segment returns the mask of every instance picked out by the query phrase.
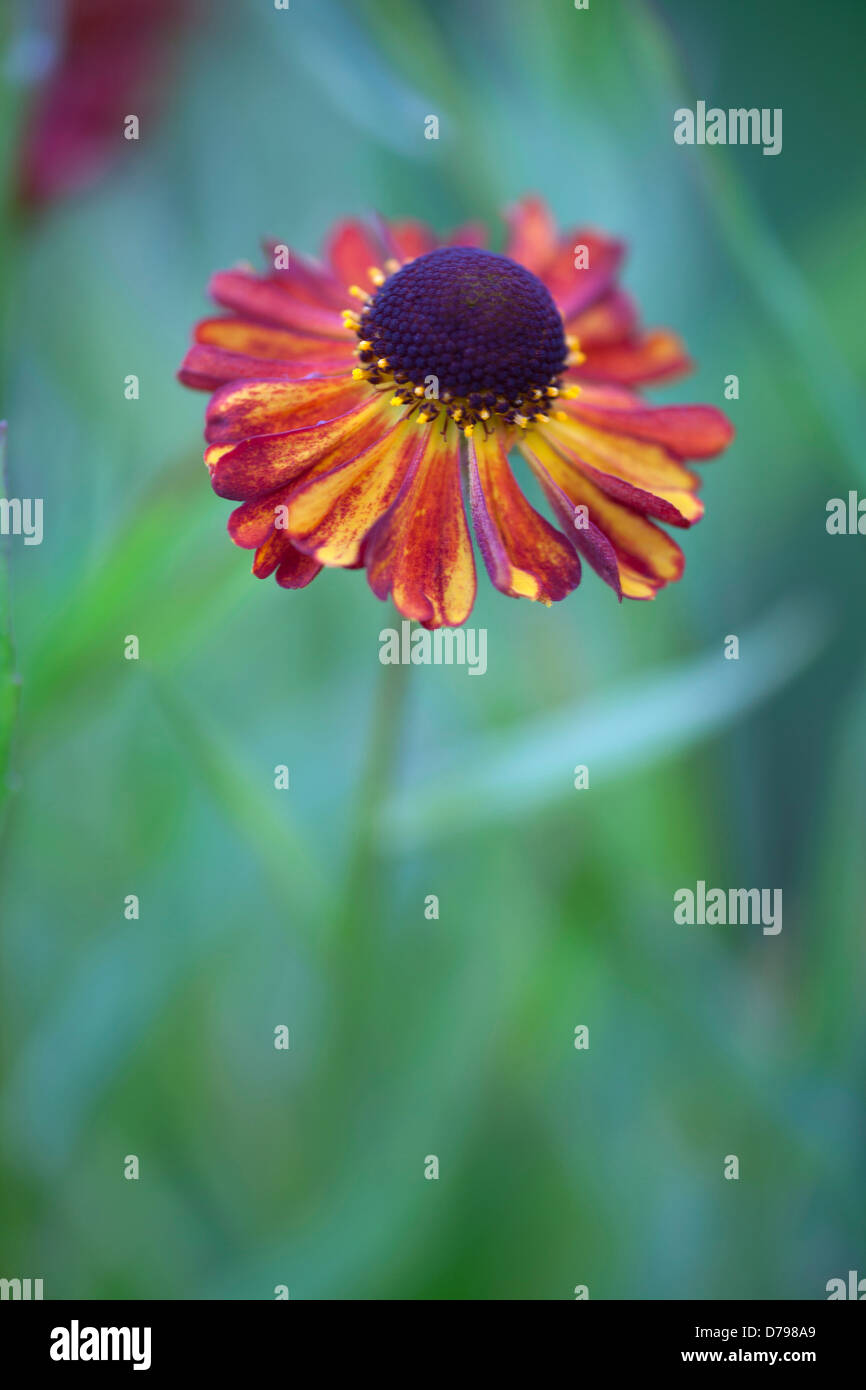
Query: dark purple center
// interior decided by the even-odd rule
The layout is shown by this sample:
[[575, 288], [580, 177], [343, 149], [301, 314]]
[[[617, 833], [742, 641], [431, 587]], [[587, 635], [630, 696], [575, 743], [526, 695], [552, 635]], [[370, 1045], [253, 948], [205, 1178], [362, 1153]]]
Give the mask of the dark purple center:
[[371, 342], [374, 358], [387, 357], [390, 371], [398, 378], [423, 386], [431, 375], [438, 379], [438, 396], [503, 398], [515, 403], [534, 389], [543, 390], [561, 374], [568, 354], [561, 316], [548, 290], [534, 274], [505, 256], [474, 248], [456, 247], [436, 249], [407, 264], [386, 281], [362, 315], [361, 336]]

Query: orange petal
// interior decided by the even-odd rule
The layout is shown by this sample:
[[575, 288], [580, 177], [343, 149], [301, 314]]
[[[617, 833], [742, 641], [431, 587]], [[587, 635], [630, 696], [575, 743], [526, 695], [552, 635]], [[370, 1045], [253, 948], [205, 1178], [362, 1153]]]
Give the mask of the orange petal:
[[579, 584], [581, 573], [580, 562], [573, 546], [530, 505], [520, 489], [509, 466], [499, 431], [487, 436], [473, 436], [469, 442], [470, 494], [473, 523], [477, 540], [491, 581], [501, 592], [514, 597], [526, 597], [548, 604], [562, 599]]
[[505, 254], [538, 275], [542, 272], [557, 250], [559, 243], [554, 219], [544, 200], [536, 196], [527, 196], [506, 211], [505, 215], [509, 230]]
[[372, 591], [383, 600], [390, 593], [400, 614], [429, 628], [461, 625], [471, 613], [476, 590], [475, 568], [461, 490], [457, 430], [449, 421], [444, 438], [437, 422], [429, 428], [423, 448], [408, 472], [396, 500], [374, 526], [364, 546], [364, 558]]
[[243, 317], [274, 326], [346, 341], [347, 333], [339, 313], [297, 299], [279, 282], [239, 270], [217, 272], [211, 279], [209, 289], [212, 299]]
[[223, 386], [215, 392], [207, 407], [205, 437], [211, 443], [235, 442], [257, 435], [269, 435], [310, 426], [339, 417], [370, 398], [369, 385], [346, 376], [298, 380], [266, 380], [236, 381]]
[[568, 369], [565, 376], [576, 381], [584, 378], [632, 384], [669, 377], [688, 370], [691, 364], [681, 340], [674, 334], [666, 330], [653, 330], [641, 337], [608, 346], [587, 347], [585, 361], [577, 368]]
[[298, 479], [318, 460], [341, 449], [353, 448], [356, 452], [377, 437], [383, 429], [382, 401], [375, 395], [370, 401], [322, 424], [247, 439], [236, 445], [213, 444], [206, 449], [204, 457], [211, 472], [211, 483], [217, 495], [236, 500], [247, 500], [260, 497], [287, 483]]
[[316, 468], [292, 492], [288, 507], [287, 529], [297, 543], [323, 564], [352, 567], [360, 564], [363, 541], [377, 521], [394, 501], [409, 469], [417, 460], [424, 443], [424, 436], [413, 422], [399, 420], [393, 429], [366, 450], [326, 471]]

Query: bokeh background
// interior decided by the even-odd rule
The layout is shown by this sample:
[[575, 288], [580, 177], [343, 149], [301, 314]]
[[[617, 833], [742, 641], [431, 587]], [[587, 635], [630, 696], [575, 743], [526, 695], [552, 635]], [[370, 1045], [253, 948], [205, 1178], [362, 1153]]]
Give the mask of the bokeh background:
[[[45, 498], [44, 544], [7, 541], [2, 617], [2, 739], [11, 743], [0, 854], [2, 937], [2, 1276], [43, 1277], [46, 1298], [273, 1298], [276, 1284], [311, 1299], [569, 1299], [585, 1283], [592, 1298], [824, 1298], [827, 1279], [864, 1267], [864, 752], [863, 537], [826, 534], [826, 501], [866, 487], [862, 398], [866, 212], [860, 70], [866, 15], [861, 4], [593, 1], [585, 13], [563, 0], [295, 0], [281, 13], [266, 0], [210, 1], [177, 28], [139, 139], [85, 188], [23, 211], [16, 197], [17, 162], [45, 50], [33, 37], [35, 5], [11, 5], [3, 15], [2, 394], [9, 494]], [[223, 530], [229, 507], [210, 493], [200, 456], [204, 399], [173, 380], [212, 270], [258, 255], [267, 234], [312, 254], [335, 218], [372, 209], [449, 226], [481, 217], [501, 240], [497, 210], [529, 190], [547, 196], [563, 225], [591, 222], [631, 242], [626, 280], [649, 320], [681, 330], [699, 365], [693, 378], [654, 397], [720, 403], [726, 374], [739, 375], [735, 446], [705, 469], [706, 520], [685, 538], [686, 578], [651, 604], [622, 604], [588, 571], [578, 593], [551, 611], [501, 598], [482, 578], [473, 624], [488, 628], [489, 672], [379, 666], [379, 631], [396, 620], [356, 573], [326, 572], [303, 594], [255, 581]], [[784, 149], [676, 147], [672, 111], [696, 102], [784, 108]], [[673, 892], [696, 883], [784, 889], [784, 930], [674, 926]], [[290, 791], [274, 791], [273, 768], [290, 766]], [[122, 659], [128, 633], [140, 637], [141, 661]], [[739, 1155], [740, 1181], [723, 1180], [726, 1154]], [[740, 661], [722, 659], [726, 635], [739, 635]], [[589, 765], [590, 789], [573, 790], [575, 764]], [[125, 1155], [140, 1157], [140, 1181], [123, 1179]], [[425, 115], [440, 116], [439, 142], [424, 140]], [[273, 1049], [276, 1025], [291, 1028], [290, 1051]], [[140, 921], [123, 918], [128, 893], [140, 895]], [[123, 398], [126, 374], [140, 376], [140, 400]], [[573, 1049], [576, 1025], [590, 1026], [590, 1050]], [[425, 895], [439, 895], [439, 920], [424, 918]], [[423, 1178], [428, 1154], [440, 1158], [439, 1182]]]

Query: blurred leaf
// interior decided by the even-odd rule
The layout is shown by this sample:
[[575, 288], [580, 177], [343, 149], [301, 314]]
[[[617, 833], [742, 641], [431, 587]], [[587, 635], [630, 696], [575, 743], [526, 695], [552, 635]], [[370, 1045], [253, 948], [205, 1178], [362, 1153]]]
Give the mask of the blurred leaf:
[[731, 724], [796, 676], [827, 642], [828, 628], [823, 613], [811, 604], [788, 603], [741, 636], [739, 661], [724, 661], [721, 640], [704, 657], [608, 693], [523, 726], [477, 739], [450, 756], [451, 770], [443, 774], [433, 770], [443, 761], [439, 749], [429, 773], [391, 798], [381, 817], [381, 837], [398, 851], [414, 847], [431, 838], [486, 823], [523, 818], [529, 812], [572, 793], [572, 767], [586, 764], [594, 787], [602, 780], [639, 772], [660, 759], [672, 757]]

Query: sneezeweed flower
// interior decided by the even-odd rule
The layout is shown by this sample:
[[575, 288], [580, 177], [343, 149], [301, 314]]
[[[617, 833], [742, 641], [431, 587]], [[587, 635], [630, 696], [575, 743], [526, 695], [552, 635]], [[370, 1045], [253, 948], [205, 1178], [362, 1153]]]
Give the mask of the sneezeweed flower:
[[[713, 456], [726, 446], [733, 432], [722, 412], [710, 406], [651, 407], [634, 388], [678, 374], [690, 364], [678, 339], [667, 330], [641, 331], [633, 303], [616, 285], [624, 247], [597, 232], [581, 231], [560, 238], [543, 203], [528, 198], [511, 211], [505, 255], [485, 250], [476, 228], [463, 229], [442, 246], [417, 222], [342, 223], [332, 232], [322, 264], [270, 248], [273, 269], [261, 275], [240, 267], [214, 275], [210, 294], [228, 314], [200, 321], [179, 375], [185, 385], [214, 392], [207, 410], [205, 458], [216, 494], [241, 503], [228, 520], [233, 541], [255, 551], [253, 573], [292, 589], [307, 586], [325, 565], [365, 569], [373, 592], [427, 628], [464, 623], [474, 604], [477, 577], [461, 483], [461, 457], [466, 465], [468, 501], [478, 547], [493, 585], [506, 595], [553, 603], [578, 586], [583, 559], [622, 597], [649, 599], [684, 570], [682, 550], [657, 522], [687, 528], [700, 518], [699, 479], [682, 461]], [[508, 461], [513, 448], [523, 455], [561, 530], [530, 505]]]
[[164, 85], [171, 52], [190, 10], [191, 0], [60, 0], [33, 15], [54, 21], [54, 32], [24, 34], [26, 52], [48, 61], [38, 89], [24, 126], [19, 157], [18, 190], [20, 202], [29, 207], [39, 207], [90, 185], [129, 146], [124, 137], [124, 122], [130, 114], [147, 120]]

